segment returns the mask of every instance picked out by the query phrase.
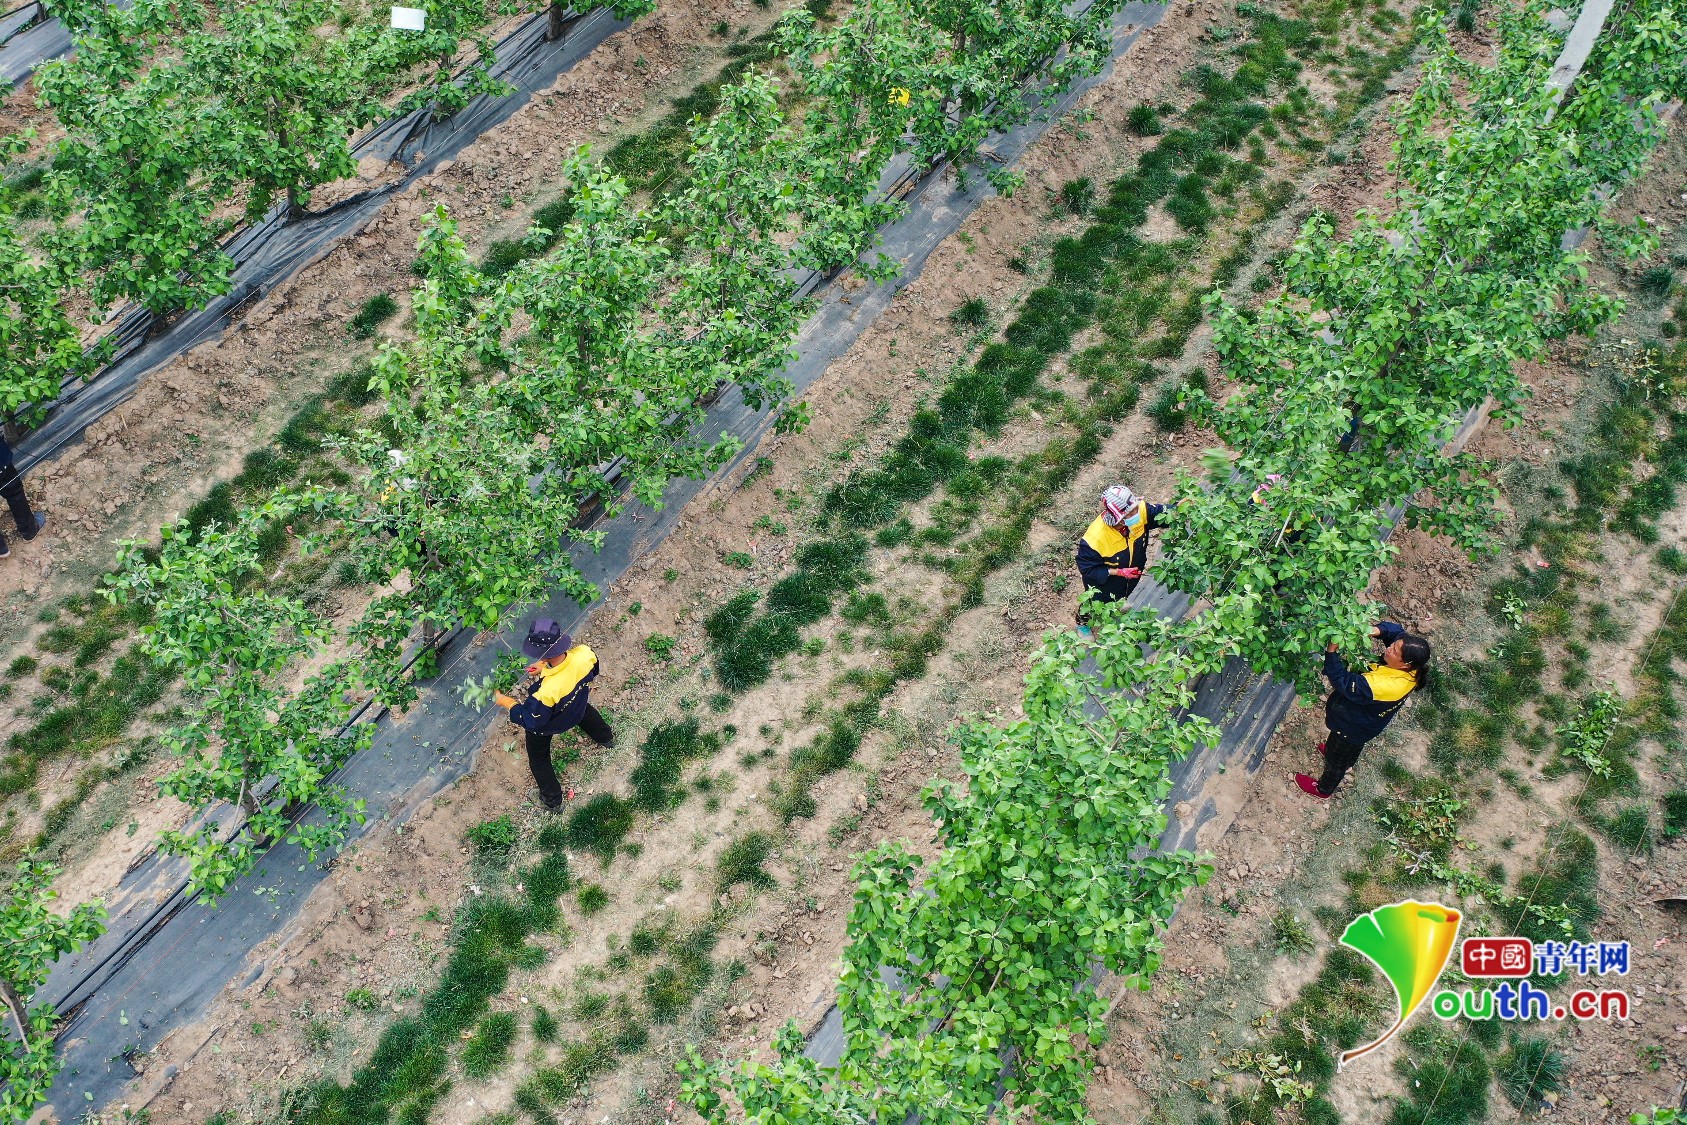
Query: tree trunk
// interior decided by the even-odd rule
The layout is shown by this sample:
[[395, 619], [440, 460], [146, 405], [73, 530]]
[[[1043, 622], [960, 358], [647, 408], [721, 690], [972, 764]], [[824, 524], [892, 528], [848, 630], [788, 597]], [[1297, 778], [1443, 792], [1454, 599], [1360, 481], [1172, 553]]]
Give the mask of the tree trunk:
[[548, 10], [548, 22], [545, 38], [546, 42], [555, 42], [563, 38], [565, 27], [564, 19], [566, 10], [559, 0], [552, 0]]
[[27, 1010], [21, 997], [12, 983], [0, 977], [0, 999], [3, 999], [17, 1026], [20, 1044], [28, 1044], [30, 1031]]
[[436, 624], [431, 618], [424, 618], [421, 623], [421, 645], [424, 650], [435, 648], [439, 634]]

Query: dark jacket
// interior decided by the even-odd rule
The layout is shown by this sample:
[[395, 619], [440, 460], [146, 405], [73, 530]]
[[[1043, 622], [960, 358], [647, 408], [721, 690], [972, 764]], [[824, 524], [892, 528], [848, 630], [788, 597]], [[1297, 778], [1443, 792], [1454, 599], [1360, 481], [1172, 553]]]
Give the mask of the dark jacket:
[[[559, 735], [577, 726], [589, 706], [588, 683], [597, 676], [599, 669], [598, 661], [588, 648], [582, 645], [570, 651], [570, 660], [544, 674], [535, 681], [526, 700], [511, 708], [509, 720], [528, 732], [545, 735]], [[582, 654], [576, 661], [575, 654]]]
[[[1377, 664], [1365, 673], [1355, 673], [1349, 670], [1339, 652], [1326, 652], [1324, 671], [1333, 688], [1326, 705], [1326, 722], [1329, 729], [1359, 743], [1367, 742], [1382, 732], [1417, 685], [1417, 677], [1411, 672]], [[1382, 644], [1391, 644], [1404, 633], [1403, 627], [1394, 622], [1381, 622], [1378, 627]]]
[[1109, 570], [1130, 567], [1143, 568], [1146, 564], [1148, 549], [1148, 532], [1160, 527], [1159, 518], [1166, 510], [1166, 506], [1139, 500], [1139, 506], [1145, 510], [1145, 518], [1136, 528], [1120, 529], [1110, 527], [1098, 516], [1077, 544], [1076, 561], [1084, 586], [1101, 591], [1111, 599], [1127, 596], [1139, 580], [1122, 578], [1109, 574]]

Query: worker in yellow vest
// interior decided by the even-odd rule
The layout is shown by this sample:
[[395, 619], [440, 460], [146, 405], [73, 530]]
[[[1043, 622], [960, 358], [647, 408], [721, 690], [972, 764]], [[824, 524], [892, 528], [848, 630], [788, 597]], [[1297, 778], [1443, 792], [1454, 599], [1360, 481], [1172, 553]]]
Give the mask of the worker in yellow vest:
[[552, 737], [577, 727], [600, 746], [613, 747], [615, 737], [607, 722], [590, 702], [588, 683], [598, 675], [598, 661], [591, 649], [583, 644], [578, 645], [551, 619], [535, 620], [523, 647], [526, 654], [537, 658], [526, 671], [536, 677], [524, 702], [500, 692], [494, 696], [495, 703], [510, 710], [510, 721], [524, 730], [529, 764], [545, 808], [553, 810], [561, 809], [565, 799], [551, 756]]
[[1349, 669], [1335, 644], [1328, 645], [1323, 672], [1333, 687], [1326, 704], [1327, 739], [1317, 747], [1325, 762], [1320, 778], [1297, 772], [1294, 776], [1295, 783], [1308, 795], [1322, 800], [1332, 796], [1348, 771], [1357, 763], [1364, 745], [1381, 734], [1412, 693], [1427, 684], [1431, 645], [1425, 638], [1409, 633], [1398, 623], [1383, 621], [1371, 629], [1371, 636], [1383, 644], [1383, 660], [1361, 674]]
[[[1137, 497], [1126, 485], [1114, 484], [1102, 493], [1100, 512], [1077, 545], [1076, 562], [1084, 585], [1098, 600], [1111, 602], [1127, 598], [1139, 582], [1147, 560], [1148, 532], [1156, 528], [1167, 505], [1151, 503]], [[1089, 630], [1080, 611], [1078, 621], [1080, 631], [1087, 634]]]

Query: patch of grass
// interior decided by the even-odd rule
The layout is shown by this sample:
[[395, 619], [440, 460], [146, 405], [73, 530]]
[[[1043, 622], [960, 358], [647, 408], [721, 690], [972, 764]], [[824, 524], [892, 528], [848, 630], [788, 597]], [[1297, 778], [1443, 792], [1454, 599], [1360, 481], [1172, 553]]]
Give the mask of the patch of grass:
[[1662, 568], [1674, 575], [1687, 575], [1687, 554], [1674, 547], [1665, 547], [1660, 549], [1657, 555], [1657, 561]]
[[379, 325], [396, 314], [399, 307], [395, 299], [390, 294], [382, 293], [368, 298], [348, 323], [348, 330], [355, 339], [369, 339], [374, 335]]
[[703, 733], [695, 717], [681, 722], [663, 723], [651, 729], [640, 749], [640, 762], [633, 770], [629, 779], [633, 787], [632, 807], [648, 813], [661, 813], [676, 807], [684, 798], [684, 789], [679, 782], [684, 767], [688, 762], [715, 755], [726, 741], [721, 732]]
[[1094, 182], [1089, 177], [1080, 177], [1063, 183], [1056, 195], [1056, 202], [1060, 209], [1070, 216], [1081, 216], [1087, 214], [1092, 210], [1096, 195]]
[[1535, 863], [1518, 877], [1515, 902], [1500, 905], [1495, 910], [1509, 927], [1506, 932], [1540, 941], [1564, 938], [1552, 926], [1522, 908], [1522, 903], [1561, 904], [1567, 907], [1578, 938], [1585, 939], [1592, 922], [1600, 917], [1601, 911], [1596, 897], [1597, 875], [1597, 849], [1589, 837], [1570, 824], [1558, 824], [1549, 831], [1546, 849]]
[[734, 841], [722, 852], [717, 865], [717, 887], [724, 891], [735, 885], [744, 884], [760, 890], [773, 886], [775, 881], [762, 867], [772, 853], [772, 840], [765, 833], [753, 832]]
[[1159, 115], [1153, 107], [1148, 105], [1137, 105], [1128, 112], [1126, 119], [1127, 128], [1134, 134], [1142, 137], [1158, 135], [1163, 131], [1163, 126]]
[[536, 1043], [549, 1044], [557, 1039], [560, 1028], [559, 1022], [546, 1006], [536, 1004], [531, 1021], [531, 1030]]
[[19, 677], [35, 671], [39, 665], [39, 661], [31, 655], [25, 654], [14, 658], [7, 667], [6, 674], [10, 677]]
[[1646, 270], [1639, 279], [1637, 287], [1642, 293], [1660, 301], [1667, 300], [1674, 288], [1675, 282], [1673, 270], [1668, 265], [1659, 265]]
[[1687, 791], [1677, 790], [1664, 794], [1661, 799], [1662, 815], [1662, 833], [1667, 838], [1673, 839], [1687, 832]]
[[577, 894], [577, 902], [583, 915], [590, 916], [599, 912], [607, 906], [609, 901], [609, 895], [604, 888], [596, 884], [588, 884], [581, 887]]
[[990, 321], [990, 308], [984, 299], [975, 297], [967, 300], [950, 312], [949, 319], [957, 327], [975, 330], [983, 328]]
[[1387, 1125], [1466, 1125], [1486, 1119], [1492, 1071], [1485, 1052], [1455, 1032], [1421, 1023], [1405, 1034], [1409, 1048], [1396, 1063], [1396, 1069], [1405, 1080], [1408, 1101], [1396, 1103]]
[[753, 591], [742, 591], [705, 620], [705, 631], [716, 646], [715, 673], [720, 684], [727, 691], [738, 692], [766, 681], [778, 659], [796, 652], [801, 644], [800, 629], [826, 617], [836, 596], [853, 590], [866, 577], [863, 567], [867, 546], [865, 538], [853, 532], [812, 542], [797, 550], [797, 570], [771, 586], [761, 613], [754, 612], [758, 597]]
[[69, 753], [85, 759], [115, 744], [139, 715], [159, 701], [175, 677], [131, 650], [114, 661], [110, 671], [105, 677], [90, 669], [76, 680], [76, 694], [63, 705], [49, 709], [31, 727], [12, 733], [0, 762], [0, 796], [26, 791], [34, 786], [41, 765], [48, 757]]
[[608, 866], [631, 827], [635, 816], [634, 804], [607, 793], [599, 793], [590, 798], [585, 804], [571, 813], [567, 821], [566, 836], [569, 846], [596, 855], [604, 867]]
[[1631, 855], [1651, 855], [1655, 841], [1648, 808], [1644, 805], [1632, 805], [1609, 818], [1603, 819], [1599, 822], [1601, 828], [1614, 843]]
[[[329, 1077], [289, 1093], [282, 1099], [287, 1118], [298, 1125], [376, 1125], [393, 1120], [421, 1123], [449, 1089], [449, 1052], [472, 1027], [462, 1062], [466, 1072], [482, 1068], [487, 1074], [501, 1066], [515, 1033], [514, 1017], [488, 1014], [489, 1001], [505, 988], [512, 968], [531, 968], [544, 961], [544, 950], [525, 944], [529, 935], [553, 927], [560, 918], [556, 900], [568, 884], [566, 858], [540, 841], [545, 852], [533, 867], [520, 871], [521, 897], [491, 894], [472, 899], [460, 909], [452, 927], [452, 948], [438, 983], [422, 998], [419, 1015], [399, 1018], [385, 1029], [367, 1063], [356, 1070], [345, 1085]], [[367, 998], [372, 1009], [379, 1001], [362, 989], [364, 995], [347, 994], [353, 1004]]]
[[1521, 1037], [1495, 1060], [1493, 1069], [1500, 1088], [1512, 1105], [1521, 1111], [1539, 1105], [1545, 1094], [1559, 1091], [1562, 1087], [1564, 1060], [1562, 1054], [1553, 1048], [1548, 1040], [1538, 1037]]
[[487, 1078], [501, 1070], [507, 1064], [509, 1051], [517, 1033], [516, 1018], [511, 1012], [497, 1012], [489, 1014], [482, 1019], [472, 1038], [465, 1043], [460, 1056], [460, 1063], [464, 1072], [469, 1078], [478, 1080]]

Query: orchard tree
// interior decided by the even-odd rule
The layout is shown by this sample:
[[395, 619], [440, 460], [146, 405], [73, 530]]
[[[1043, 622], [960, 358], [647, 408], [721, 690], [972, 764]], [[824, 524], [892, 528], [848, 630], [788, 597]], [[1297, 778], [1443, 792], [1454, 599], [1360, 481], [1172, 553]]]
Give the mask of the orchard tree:
[[[821, 1072], [800, 1056], [800, 1032], [782, 1032], [777, 1065], [704, 1064], [694, 1050], [681, 1067], [684, 1099], [709, 1121], [752, 1120], [900, 1121], [913, 1114], [934, 1125], [974, 1125], [1005, 1109], [1051, 1122], [1083, 1122], [1088, 1058], [1080, 1044], [1101, 1037], [1109, 1001], [1080, 985], [1098, 962], [1142, 989], [1157, 967], [1163, 930], [1181, 896], [1211, 873], [1189, 853], [1154, 854], [1166, 824], [1167, 766], [1218, 735], [1206, 720], [1182, 717], [1198, 674], [1220, 667], [1230, 643], [1205, 619], [1176, 625], [1119, 604], [1094, 606], [1094, 645], [1067, 631], [1047, 636], [1026, 677], [1022, 718], [1003, 727], [975, 720], [955, 731], [966, 783], [933, 782], [924, 801], [939, 827], [943, 851], [929, 864], [899, 842], [881, 845], [860, 858], [838, 999], [847, 1047], [835, 1071]], [[1079, 670], [1093, 656], [1098, 676]]]
[[[1420, 85], [1400, 114], [1393, 207], [1385, 214], [1364, 213], [1346, 240], [1320, 215], [1310, 220], [1285, 263], [1286, 294], [1253, 312], [1215, 302], [1214, 347], [1235, 390], [1222, 406], [1193, 391], [1196, 414], [1237, 454], [1228, 477], [1204, 494], [1189, 477], [1156, 574], [1165, 583], [1210, 598], [1244, 592], [1255, 616], [1235, 628], [1252, 667], [1293, 681], [1304, 694], [1317, 690], [1318, 655], [1330, 641], [1365, 652], [1368, 575], [1390, 555], [1381, 538], [1388, 508], [1403, 510], [1403, 521], [1476, 551], [1487, 545], [1501, 515], [1488, 465], [1469, 454], [1443, 449], [1465, 415], [1489, 402], [1502, 425], [1515, 422], [1528, 395], [1516, 364], [1543, 358], [1554, 341], [1596, 330], [1621, 306], [1588, 284], [1585, 253], [1566, 248], [1563, 232], [1591, 225], [1620, 253], [1642, 254], [1653, 241], [1643, 226], [1619, 224], [1606, 215], [1607, 186], [1635, 175], [1658, 140], [1657, 101], [1682, 86], [1680, 71], [1648, 64], [1661, 51], [1687, 48], [1682, 22], [1663, 5], [1626, 10], [1563, 106], [1549, 80], [1560, 42], [1545, 20], [1546, 4], [1496, 14], [1501, 49], [1494, 65], [1475, 66], [1453, 52], [1438, 21], [1426, 14], [1422, 37], [1433, 48]], [[1356, 445], [1342, 450], [1350, 409], [1359, 424]], [[1282, 480], [1255, 505], [1252, 490], [1274, 475]]]
[[59, 1017], [51, 1005], [33, 1003], [53, 964], [64, 954], [74, 952], [104, 932], [105, 909], [98, 903], [77, 904], [65, 917], [54, 914], [49, 905], [57, 897], [50, 886], [58, 871], [46, 865], [27, 860], [19, 863], [9, 886], [0, 895], [0, 998], [4, 1001], [10, 1034], [0, 1035], [0, 1116], [9, 1121], [25, 1122], [45, 1099], [60, 1066], [54, 1050], [54, 1030]]
[[[13, 194], [0, 177], [0, 415], [27, 418], [31, 408], [57, 397], [65, 380], [87, 377], [103, 362], [110, 350], [109, 343], [84, 350], [80, 327], [65, 311], [73, 290], [73, 272], [52, 254], [39, 255], [26, 245], [16, 225]], [[27, 131], [0, 140], [0, 174], [8, 160], [23, 150], [32, 136]]]
[[[190, 710], [162, 739], [179, 764], [159, 782], [162, 791], [201, 812], [227, 802], [245, 816], [236, 832], [208, 817], [196, 829], [163, 833], [162, 850], [190, 859], [190, 887], [215, 899], [252, 868], [263, 851], [276, 842], [296, 843], [313, 856], [342, 842], [352, 822], [361, 823], [363, 804], [327, 778], [372, 737], [371, 724], [347, 725], [355, 693], [384, 681], [377, 662], [360, 653], [307, 668], [333, 638], [333, 628], [316, 610], [295, 599], [262, 589], [262, 567], [277, 543], [285, 544], [289, 522], [324, 502], [286, 496], [247, 509], [232, 527], [209, 526], [197, 534], [183, 523], [164, 527], [156, 560], [135, 540], [120, 544], [118, 571], [105, 592], [116, 602], [138, 601], [152, 609], [152, 623], [144, 628], [143, 649], [154, 661], [181, 674]], [[294, 809], [314, 803], [322, 814], [315, 824], [293, 819]]]
[[383, 589], [354, 633], [356, 640], [395, 655], [418, 620], [422, 623], [424, 644], [432, 644], [440, 625], [460, 621], [477, 630], [496, 630], [513, 608], [546, 598], [554, 587], [588, 602], [596, 592], [572, 564], [565, 548], [569, 541], [597, 542], [595, 537], [572, 526], [591, 487], [581, 488], [581, 465], [557, 461], [562, 447], [537, 432], [523, 412], [512, 408], [510, 387], [481, 361], [500, 354], [482, 321], [480, 297], [488, 287], [473, 269], [445, 209], [439, 206], [420, 238], [426, 277], [414, 298], [418, 341], [408, 346], [387, 345], [375, 363], [373, 382], [389, 404], [380, 430], [363, 432], [345, 448], [367, 475], [336, 501], [352, 535], [353, 557], [364, 580]]
[[216, 122], [200, 112], [188, 77], [179, 65], [152, 57], [163, 44], [197, 28], [201, 15], [194, 4], [175, 10], [157, 0], [139, 0], [127, 9], [93, 0], [81, 0], [64, 11], [75, 49], [70, 56], [44, 63], [33, 76], [43, 102], [52, 107], [66, 133], [56, 146], [47, 197], [62, 221], [49, 240], [49, 252], [86, 274], [96, 311], [127, 298], [160, 315], [185, 307], [198, 307], [229, 289], [233, 263], [218, 244], [233, 222], [215, 215], [220, 199], [206, 163], [216, 143]]
[[285, 198], [289, 216], [299, 216], [308, 206], [311, 189], [357, 173], [348, 140], [354, 131], [386, 113], [365, 80], [365, 65], [346, 36], [322, 36], [320, 28], [331, 20], [337, 7], [328, 0], [246, 0], [220, 9], [217, 27], [195, 29], [180, 46], [187, 95], [203, 106], [215, 126], [205, 135], [216, 148], [205, 156], [207, 166], [230, 185], [247, 184], [246, 222], [259, 221], [277, 196]]

